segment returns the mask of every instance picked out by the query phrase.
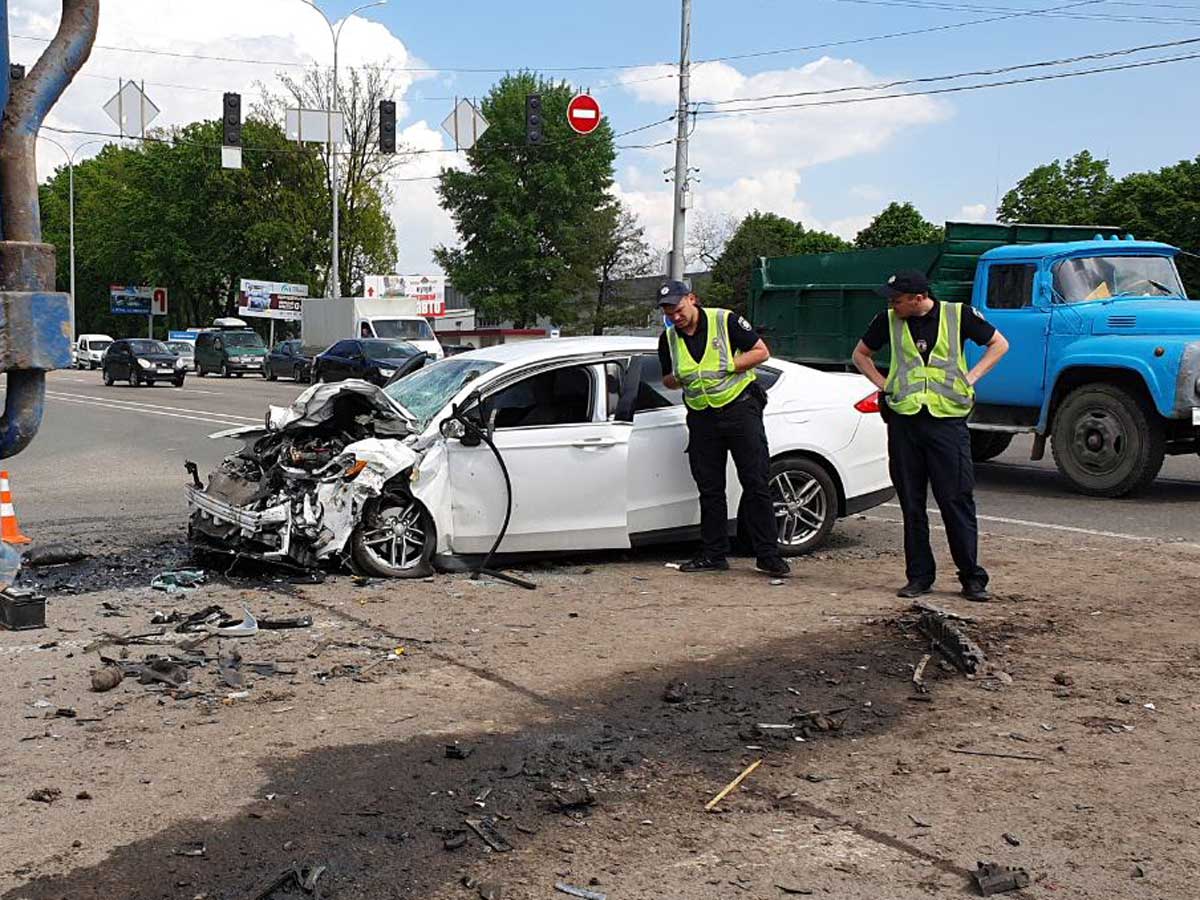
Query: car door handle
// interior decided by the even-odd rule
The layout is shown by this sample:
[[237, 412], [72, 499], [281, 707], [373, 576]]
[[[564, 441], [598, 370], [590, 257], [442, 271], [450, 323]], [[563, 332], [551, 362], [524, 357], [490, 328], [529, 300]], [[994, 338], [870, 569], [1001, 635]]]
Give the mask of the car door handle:
[[573, 443], [573, 447], [584, 449], [605, 448], [614, 446], [618, 443], [615, 439], [606, 437], [595, 437], [581, 440]]

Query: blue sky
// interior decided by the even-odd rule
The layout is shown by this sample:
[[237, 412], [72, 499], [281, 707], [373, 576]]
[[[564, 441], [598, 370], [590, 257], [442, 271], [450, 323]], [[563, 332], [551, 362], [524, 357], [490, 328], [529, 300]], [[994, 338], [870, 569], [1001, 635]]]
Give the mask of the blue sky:
[[[911, 200], [931, 219], [992, 217], [996, 197], [1037, 164], [1087, 148], [1110, 159], [1115, 174], [1155, 168], [1197, 155], [1197, 126], [1186, 88], [1197, 78], [1197, 60], [1158, 67], [941, 96], [698, 120], [692, 139], [692, 163], [702, 169], [694, 191], [698, 217], [769, 209], [850, 236], [891, 199]], [[483, 96], [500, 73], [448, 71], [475, 68], [529, 68], [560, 76], [596, 95], [617, 133], [665, 117], [674, 110], [674, 82], [660, 69], [618, 69], [675, 62], [679, 49], [678, 0], [611, 0], [603, 4], [533, 0], [511, 5], [473, 0], [421, 5], [393, 0], [362, 15], [378, 25], [351, 19], [342, 46], [342, 64], [383, 60], [444, 70], [401, 78], [401, 137], [420, 150], [450, 146], [438, 127], [454, 96]], [[1064, 16], [1033, 15], [943, 31], [824, 49], [696, 65], [693, 100], [724, 100], [952, 73], [1200, 37], [1200, 0], [1095, 0], [1064, 11]], [[163, 109], [162, 124], [215, 116], [222, 90], [243, 89], [252, 102], [254, 81], [272, 79], [269, 66], [156, 58], [144, 50], [169, 47], [226, 57], [328, 62], [329, 36], [323, 21], [298, 0], [105, 0], [99, 43], [138, 49], [137, 53], [98, 50], [49, 123], [61, 128], [105, 128], [98, 106], [115, 89], [117, 77], [145, 78], [148, 92]], [[1019, 11], [1063, 7], [1072, 0], [742, 0], [694, 0], [691, 53], [698, 60], [948, 25]], [[661, 175], [674, 153], [670, 147], [625, 151], [618, 158], [617, 193], [640, 216], [656, 246], [669, 242], [670, 188]], [[431, 244], [455, 240], [451, 224], [437, 206], [431, 182], [398, 183], [392, 210], [401, 243], [401, 271], [429, 270]], [[13, 10], [13, 33], [47, 34], [57, 20], [57, 0], [28, 0]], [[431, 176], [453, 153], [419, 157], [401, 175]], [[648, 143], [673, 137], [670, 123], [628, 139]], [[323, 0], [319, 7], [336, 20], [359, 3]], [[1142, 54], [1129, 60], [1200, 51], [1200, 44]], [[49, 152], [40, 161], [43, 173], [57, 162]], [[560, 71], [583, 66], [608, 67], [592, 71]]]

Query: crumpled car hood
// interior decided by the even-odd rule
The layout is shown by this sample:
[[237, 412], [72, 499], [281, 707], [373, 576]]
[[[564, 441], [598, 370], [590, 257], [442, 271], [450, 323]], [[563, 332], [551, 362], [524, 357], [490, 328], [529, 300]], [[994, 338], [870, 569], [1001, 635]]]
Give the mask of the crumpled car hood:
[[377, 433], [400, 437], [414, 432], [416, 420], [377, 386], [364, 380], [352, 379], [334, 383], [313, 385], [300, 394], [289, 407], [269, 406], [264, 427], [254, 426], [231, 429], [211, 434], [211, 438], [240, 437], [251, 437], [255, 435], [317, 427], [333, 418], [337, 413], [339, 402], [358, 397], [366, 412], [370, 413]]

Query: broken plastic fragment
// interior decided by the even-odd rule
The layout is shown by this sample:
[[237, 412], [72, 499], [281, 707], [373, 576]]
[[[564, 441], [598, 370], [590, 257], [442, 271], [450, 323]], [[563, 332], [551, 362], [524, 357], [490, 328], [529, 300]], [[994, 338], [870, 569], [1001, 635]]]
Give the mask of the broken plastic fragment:
[[211, 634], [222, 637], [246, 637], [256, 635], [259, 629], [257, 621], [246, 605], [242, 604], [244, 615], [243, 621], [236, 625], [220, 627], [210, 623], [205, 623], [205, 630]]

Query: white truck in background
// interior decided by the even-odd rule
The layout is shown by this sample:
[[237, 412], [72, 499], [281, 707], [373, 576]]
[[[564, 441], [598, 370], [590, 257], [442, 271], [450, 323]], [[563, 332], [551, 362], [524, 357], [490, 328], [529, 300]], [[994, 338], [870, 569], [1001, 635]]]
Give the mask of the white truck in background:
[[404, 298], [347, 298], [306, 298], [302, 302], [301, 339], [304, 346], [324, 349], [341, 340], [365, 338], [377, 338], [407, 341], [437, 360], [445, 355], [428, 320], [417, 312], [417, 302]]

